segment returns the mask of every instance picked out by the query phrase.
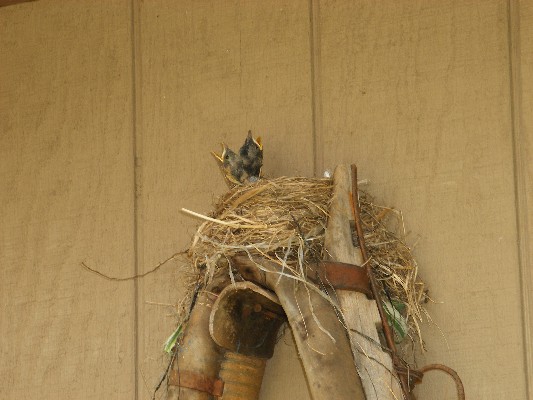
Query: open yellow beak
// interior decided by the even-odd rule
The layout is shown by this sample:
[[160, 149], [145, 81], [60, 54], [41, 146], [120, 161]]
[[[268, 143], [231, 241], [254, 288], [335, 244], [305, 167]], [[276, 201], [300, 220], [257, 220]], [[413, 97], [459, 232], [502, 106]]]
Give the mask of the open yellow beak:
[[258, 146], [260, 150], [263, 150], [262, 139], [260, 136], [255, 139], [254, 140], [254, 141]]
[[213, 150], [211, 153], [219, 163], [223, 163], [223, 160], [222, 155], [220, 155], [216, 153]]
[[224, 143], [221, 143], [221, 145], [223, 149], [222, 153], [220, 155], [216, 153], [213, 150], [211, 153], [219, 163], [223, 163], [223, 158], [225, 154], [227, 147]]

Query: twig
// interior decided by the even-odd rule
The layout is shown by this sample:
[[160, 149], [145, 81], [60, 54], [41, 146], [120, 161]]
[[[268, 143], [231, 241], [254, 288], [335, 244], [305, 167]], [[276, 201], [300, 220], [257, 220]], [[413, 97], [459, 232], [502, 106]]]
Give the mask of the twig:
[[123, 278], [113, 277], [107, 275], [99, 271], [88, 266], [85, 262], [81, 262], [80, 265], [92, 272], [108, 280], [115, 281], [127, 281], [142, 278], [156, 271], [165, 264], [170, 261], [174, 259], [180, 255], [186, 254], [186, 251], [183, 251], [176, 253], [170, 257], [163, 261], [159, 263], [152, 269], [146, 272], [132, 276]]
[[269, 227], [266, 224], [244, 225], [232, 222], [224, 221], [206, 216], [187, 209], [182, 207], [181, 211], [196, 217], [218, 224], [235, 228], [246, 229], [265, 229]]
[[160, 388], [163, 382], [164, 382], [167, 377], [175, 358], [176, 358], [177, 352], [177, 348], [173, 353], [167, 366], [166, 369], [159, 382], [156, 386], [153, 393], [152, 398], [152, 400], [155, 400], [155, 397], [157, 392]]

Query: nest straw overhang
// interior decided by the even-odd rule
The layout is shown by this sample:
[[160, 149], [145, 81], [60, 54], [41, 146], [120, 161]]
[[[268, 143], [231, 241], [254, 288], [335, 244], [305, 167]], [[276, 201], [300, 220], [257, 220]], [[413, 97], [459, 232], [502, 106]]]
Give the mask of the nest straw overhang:
[[425, 315], [427, 321], [431, 319], [424, 305], [429, 300], [428, 291], [424, 283], [418, 275], [418, 265], [413, 256], [411, 247], [406, 243], [406, 234], [403, 215], [400, 210], [376, 204], [372, 196], [365, 191], [359, 190], [359, 199], [365, 242], [372, 270], [381, 284], [384, 299], [388, 299], [396, 308], [407, 325], [406, 335], [413, 339], [417, 338], [421, 349], [425, 349], [420, 328], [420, 323]]
[[303, 264], [320, 260], [322, 256], [329, 204], [332, 191], [332, 181], [327, 179], [290, 178], [283, 177], [269, 180], [265, 179], [253, 184], [235, 187], [220, 199], [213, 214], [199, 228], [188, 253], [194, 266], [206, 271], [207, 280], [212, 275], [222, 259], [227, 260], [237, 254], [246, 254], [266, 257], [290, 269], [293, 274], [297, 275], [301, 274]]
[[[305, 279], [305, 264], [324, 259], [324, 240], [334, 181], [327, 179], [281, 177], [273, 179], [263, 179], [255, 183], [235, 187], [222, 196], [209, 216], [193, 213], [205, 220], [198, 229], [188, 252], [188, 257], [198, 276], [194, 281], [207, 284], [218, 268], [228, 267], [228, 261], [233, 256], [239, 254], [265, 257], [278, 263], [281, 268], [288, 268], [292, 275]], [[418, 276], [418, 267], [405, 240], [402, 213], [396, 210], [374, 204], [372, 197], [360, 190], [361, 215], [366, 243], [372, 267], [383, 287], [384, 297], [402, 305], [402, 317], [408, 324], [408, 334], [412, 339], [417, 338], [423, 349], [423, 344], [419, 324], [426, 312], [422, 305], [426, 300], [426, 292], [423, 283]]]

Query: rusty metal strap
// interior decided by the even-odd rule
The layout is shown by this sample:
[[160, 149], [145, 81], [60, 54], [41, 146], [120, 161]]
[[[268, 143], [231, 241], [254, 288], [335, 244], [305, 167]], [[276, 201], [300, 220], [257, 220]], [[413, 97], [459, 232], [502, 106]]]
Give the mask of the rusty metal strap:
[[316, 273], [322, 282], [327, 285], [331, 285], [335, 289], [356, 291], [364, 294], [369, 298], [373, 298], [369, 277], [365, 268], [363, 267], [351, 264], [334, 261], [321, 261], [316, 268]]
[[213, 396], [222, 397], [224, 387], [224, 383], [221, 379], [211, 378], [199, 373], [198, 373], [181, 369], [179, 370], [172, 370], [169, 374], [169, 385], [181, 387], [195, 390], [207, 393]]

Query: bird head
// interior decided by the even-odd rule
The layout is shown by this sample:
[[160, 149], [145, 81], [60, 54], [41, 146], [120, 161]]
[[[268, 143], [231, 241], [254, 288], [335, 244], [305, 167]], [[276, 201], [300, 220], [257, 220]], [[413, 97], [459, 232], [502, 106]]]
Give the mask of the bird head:
[[262, 140], [260, 136], [256, 137], [258, 138], [253, 138], [251, 129], [250, 131], [249, 129], [247, 136], [247, 137], [243, 146], [243, 148], [250, 147], [250, 146], [258, 148], [261, 152], [263, 149]]
[[241, 158], [224, 143], [221, 143], [222, 147], [222, 153], [218, 154], [214, 152], [211, 153], [215, 158], [225, 177], [230, 183], [235, 184], [241, 184], [242, 182], [244, 172]]
[[260, 178], [262, 175], [263, 151], [263, 147], [261, 137], [253, 138], [251, 130], [249, 130], [246, 138], [244, 143], [240, 149], [239, 154], [243, 162], [243, 166], [246, 173], [249, 177], [253, 177]]

